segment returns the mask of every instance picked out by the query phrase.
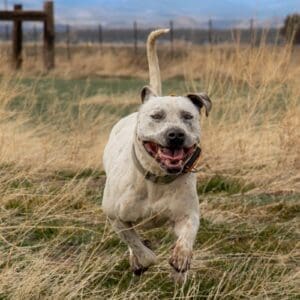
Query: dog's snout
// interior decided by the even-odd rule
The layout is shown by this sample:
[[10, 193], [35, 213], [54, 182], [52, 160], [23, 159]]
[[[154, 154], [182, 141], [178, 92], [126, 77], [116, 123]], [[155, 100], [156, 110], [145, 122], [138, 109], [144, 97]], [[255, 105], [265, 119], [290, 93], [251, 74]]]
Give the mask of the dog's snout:
[[179, 129], [170, 129], [167, 133], [166, 135], [167, 137], [168, 146], [173, 147], [182, 147], [185, 141], [185, 134], [183, 130]]
[[178, 138], [179, 139], [183, 139], [184, 137], [184, 133], [180, 131], [172, 131], [168, 133], [168, 138], [170, 139], [174, 139]]

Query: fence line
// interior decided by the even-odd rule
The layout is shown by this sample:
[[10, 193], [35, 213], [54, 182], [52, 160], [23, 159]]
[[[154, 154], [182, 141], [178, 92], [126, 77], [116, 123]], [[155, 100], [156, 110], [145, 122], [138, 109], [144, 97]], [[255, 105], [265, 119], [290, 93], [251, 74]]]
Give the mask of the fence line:
[[208, 41], [211, 47], [212, 47], [213, 41], [213, 28], [212, 21], [210, 18], [208, 21]]
[[171, 53], [171, 57], [174, 58], [174, 23], [171, 19], [170, 24], [170, 39]]
[[[20, 68], [22, 64], [22, 38], [23, 40], [22, 33], [22, 25], [21, 21], [17, 20], [15, 20], [13, 24], [13, 64], [15, 69], [20, 69]], [[15, 5], [14, 6], [14, 11], [17, 12], [21, 12], [22, 10], [22, 5], [17, 4]]]
[[21, 3], [14, 5], [14, 10], [8, 10], [0, 11], [0, 21], [13, 21], [12, 40], [13, 44], [12, 49], [12, 61], [14, 69], [19, 69], [22, 64], [23, 33], [22, 28], [22, 23], [26, 21], [38, 21], [43, 23], [44, 31], [44, 63], [47, 70], [48, 70], [54, 67], [54, 36], [55, 32], [54, 19], [54, 7], [52, 1], [45, 1], [43, 10], [37, 11], [38, 10], [30, 11], [23, 11]]
[[137, 54], [138, 50], [138, 32], [137, 23], [136, 20], [133, 24], [133, 30], [134, 46], [134, 53]]
[[71, 61], [71, 57], [70, 42], [71, 44], [70, 32], [71, 28], [70, 30], [70, 26], [68, 23], [66, 26], [66, 52], [67, 58], [70, 62]]
[[103, 25], [99, 24], [98, 29], [98, 42], [100, 46], [101, 51], [103, 47], [103, 31], [102, 26]]
[[[256, 47], [257, 42], [262, 43], [282, 43], [283, 38], [280, 38], [280, 34], [278, 29], [271, 29], [270, 32], [263, 29], [255, 28], [255, 20], [251, 18], [247, 29], [240, 29], [222, 30], [218, 29], [215, 22], [211, 19], [208, 20], [206, 29], [196, 29], [178, 28], [172, 19], [169, 22], [170, 31], [169, 35], [162, 36], [160, 40], [162, 44], [169, 45], [170, 57], [175, 57], [175, 43], [182, 40], [186, 46], [188, 43], [197, 44], [209, 45], [211, 50], [219, 43], [225, 42], [246, 43], [252, 48]], [[93, 43], [98, 46], [99, 51], [105, 50], [104, 43], [110, 44], [116, 42], [120, 42], [131, 47], [134, 54], [137, 55], [139, 51], [139, 45], [145, 45], [147, 36], [152, 29], [139, 27], [136, 20], [131, 28], [123, 29], [116, 29], [106, 28], [99, 24], [92, 28], [80, 28], [67, 24], [63, 27], [58, 25], [55, 32], [57, 45], [61, 44], [65, 46], [58, 52], [65, 51], [65, 56], [68, 61], [72, 61], [73, 51], [76, 49], [72, 46], [82, 42]], [[33, 46], [31, 52], [33, 57], [37, 58], [39, 53], [39, 44], [42, 34], [42, 28], [35, 25], [30, 30], [25, 28], [26, 36], [26, 40], [32, 41]], [[10, 37], [10, 26], [4, 24], [0, 30], [2, 40], [8, 41]], [[20, 66], [22, 57], [19, 55], [20, 49], [14, 48], [13, 53], [16, 60], [16, 67]], [[12, 31], [13, 33], [21, 28], [16, 26]]]
[[38, 44], [37, 46], [38, 40], [38, 34], [36, 25], [34, 25], [33, 28], [33, 51], [35, 59], [37, 59], [38, 55]]
[[250, 40], [251, 50], [254, 46], [255, 41], [254, 32], [254, 21], [252, 17], [250, 20]]
[[[194, 44], [211, 44], [211, 45], [224, 42], [231, 42], [237, 39], [232, 37], [232, 31], [240, 32], [241, 36], [241, 42], [254, 46], [256, 39], [261, 37], [264, 32], [268, 31], [268, 43], [275, 43], [278, 39], [278, 30], [276, 29], [265, 30], [260, 28], [255, 28], [253, 19], [249, 19], [249, 27], [246, 29], [218, 29], [212, 19], [208, 20], [207, 29], [189, 28], [177, 28], [175, 22], [171, 20], [169, 23], [170, 31], [169, 35], [162, 36], [160, 40], [164, 41], [169, 40], [171, 50], [173, 42], [173, 48], [176, 41], [181, 41], [190, 42]], [[136, 21], [135, 23], [134, 21], [132, 29], [128, 28], [113, 29], [111, 28], [104, 28], [102, 25], [98, 25], [93, 28], [79, 28], [75, 26], [72, 26], [72, 37], [70, 44], [85, 42], [92, 42], [101, 45], [105, 43], [121, 43], [128, 44], [133, 43], [133, 48], [135, 52], [139, 47], [139, 43], [144, 44], [148, 34], [152, 29], [139, 27]], [[58, 25], [56, 29], [56, 42], [65, 42], [67, 33], [66, 26]], [[9, 28], [6, 24], [2, 29], [0, 24], [0, 33], [2, 32], [0, 39], [5, 40], [9, 40]], [[33, 31], [25, 28], [25, 31], [29, 40], [34, 40], [34, 36]]]

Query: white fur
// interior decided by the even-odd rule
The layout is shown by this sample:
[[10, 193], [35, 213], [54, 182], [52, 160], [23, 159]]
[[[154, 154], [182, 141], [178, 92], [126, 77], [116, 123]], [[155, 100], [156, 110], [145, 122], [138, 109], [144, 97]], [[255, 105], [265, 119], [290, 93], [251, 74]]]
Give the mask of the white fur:
[[[131, 154], [133, 144], [135, 144], [137, 156], [144, 167], [159, 175], [163, 172], [153, 158], [149, 156], [138, 141], [137, 128], [145, 128], [143, 120], [147, 120], [145, 113], [142, 108], [139, 114], [134, 113], [123, 119], [114, 126], [104, 152], [104, 164], [107, 177], [103, 200], [103, 209], [111, 221], [115, 229], [123, 240], [127, 243], [137, 260], [142, 267], [147, 267], [156, 262], [154, 253], [142, 244], [135, 230], [131, 226], [140, 224], [149, 227], [168, 221], [173, 227], [178, 238], [174, 251], [172, 262], [178, 270], [187, 271], [192, 253], [192, 249], [199, 223], [199, 208], [196, 187], [196, 178], [194, 174], [190, 173], [184, 175], [167, 185], [158, 185], [146, 180], [134, 165]], [[175, 112], [173, 117], [163, 126], [173, 126], [172, 119], [177, 120]], [[183, 106], [188, 106], [194, 114], [198, 113], [193, 106], [189, 106], [187, 101]], [[199, 136], [191, 137], [194, 142], [198, 140]], [[176, 108], [176, 100], [172, 99], [174, 106]], [[163, 135], [159, 130], [158, 138]], [[160, 102], [165, 99], [155, 99]], [[137, 127], [138, 119], [141, 125]]]
[[[184, 273], [189, 269], [193, 247], [199, 224], [199, 207], [196, 186], [196, 176], [192, 173], [184, 174], [171, 183], [164, 185], [159, 185], [145, 179], [135, 166], [132, 157], [132, 147], [135, 146], [137, 158], [144, 168], [158, 175], [164, 175], [165, 171], [158, 164], [145, 150], [142, 142], [151, 140], [161, 145], [166, 143], [165, 136], [168, 129], [175, 127], [184, 131], [186, 135], [185, 147], [189, 147], [200, 142], [199, 109], [186, 97], [165, 97], [149, 95], [137, 113], [132, 114], [122, 119], [113, 127], [107, 144], [105, 148], [103, 160], [107, 177], [103, 199], [103, 210], [111, 221], [112, 225], [123, 241], [127, 243], [130, 251], [130, 262], [134, 271], [145, 269], [156, 262], [156, 257], [152, 250], [143, 244], [135, 229], [153, 227], [168, 223], [173, 227], [177, 240], [170, 261], [176, 271]], [[153, 120], [150, 115], [158, 111], [164, 110], [165, 118], [160, 121]], [[192, 120], [183, 120], [182, 115], [183, 110], [193, 116]]]

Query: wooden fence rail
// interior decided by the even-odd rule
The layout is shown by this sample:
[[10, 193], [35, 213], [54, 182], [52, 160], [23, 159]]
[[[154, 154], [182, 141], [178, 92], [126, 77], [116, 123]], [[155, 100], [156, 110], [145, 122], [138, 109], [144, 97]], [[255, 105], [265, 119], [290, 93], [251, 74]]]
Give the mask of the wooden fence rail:
[[[46, 13], [42, 11], [26, 11], [18, 10], [14, 9], [14, 11], [0, 11], [0, 20], [3, 21], [3, 20], [8, 21], [44, 21], [46, 18]], [[21, 5], [16, 4], [18, 5], [14, 5], [14, 7], [19, 6]]]
[[44, 4], [44, 11], [22, 11], [22, 5], [18, 4], [14, 5], [14, 11], [0, 11], [0, 21], [13, 21], [13, 31], [12, 38], [13, 46], [12, 63], [14, 68], [17, 69], [21, 68], [22, 64], [22, 48], [23, 44], [22, 27], [22, 21], [38, 21], [43, 22], [44, 28], [44, 50], [43, 52], [45, 69], [49, 70], [54, 68], [55, 62], [55, 33], [54, 12], [54, 8], [53, 1], [45, 1]]

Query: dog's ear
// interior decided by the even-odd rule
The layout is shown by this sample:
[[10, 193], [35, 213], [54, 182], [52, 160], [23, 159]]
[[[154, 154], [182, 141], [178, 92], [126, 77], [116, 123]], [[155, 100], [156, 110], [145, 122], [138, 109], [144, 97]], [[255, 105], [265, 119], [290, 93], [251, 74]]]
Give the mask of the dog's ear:
[[198, 108], [199, 112], [200, 112], [203, 106], [205, 107], [205, 112], [207, 117], [212, 107], [212, 103], [210, 99], [207, 94], [203, 93], [197, 93], [195, 94], [188, 94], [186, 97], [190, 99], [194, 105]]
[[141, 99], [142, 103], [146, 102], [151, 96], [157, 96], [155, 92], [151, 89], [152, 88], [148, 86], [144, 86], [141, 91]]

